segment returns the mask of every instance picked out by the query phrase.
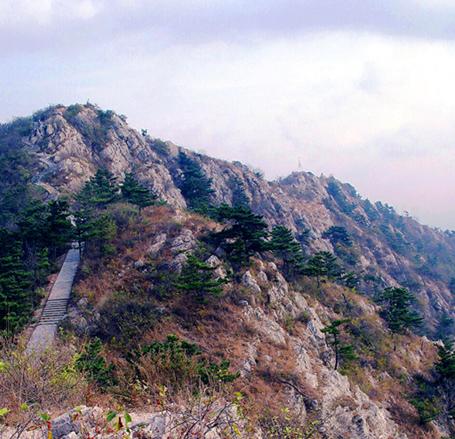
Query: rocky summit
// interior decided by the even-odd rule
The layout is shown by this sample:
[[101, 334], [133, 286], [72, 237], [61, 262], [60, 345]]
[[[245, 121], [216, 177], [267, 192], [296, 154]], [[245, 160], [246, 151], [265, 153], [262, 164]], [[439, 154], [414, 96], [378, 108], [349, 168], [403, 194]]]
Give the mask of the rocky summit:
[[[53, 432], [54, 437], [223, 438], [324, 438], [331, 439], [450, 438], [455, 436], [454, 355], [452, 345], [455, 292], [455, 233], [424, 226], [411, 217], [398, 214], [390, 205], [363, 199], [349, 183], [300, 171], [275, 181], [267, 181], [262, 174], [241, 163], [214, 159], [130, 128], [125, 117], [90, 104], [52, 107], [0, 127], [1, 213], [0, 296], [11, 304], [1, 312], [4, 336], [0, 365], [0, 435], [35, 437]], [[66, 315], [59, 323], [59, 334], [45, 352], [30, 355], [24, 346], [36, 324], [71, 241], [80, 248], [81, 260]], [[15, 305], [31, 298], [25, 309]], [[31, 272], [26, 282], [19, 272]]]

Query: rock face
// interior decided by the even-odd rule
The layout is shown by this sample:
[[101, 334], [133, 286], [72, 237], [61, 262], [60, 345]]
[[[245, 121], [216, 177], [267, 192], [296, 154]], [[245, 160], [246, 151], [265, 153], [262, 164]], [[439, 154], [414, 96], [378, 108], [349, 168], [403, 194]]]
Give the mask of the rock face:
[[[299, 236], [309, 252], [317, 250], [337, 251], [335, 243], [323, 237], [324, 232], [333, 225], [345, 227], [353, 239], [356, 271], [362, 273], [362, 290], [373, 292], [388, 285], [404, 285], [417, 294], [426, 318], [428, 329], [433, 329], [444, 312], [454, 315], [454, 298], [448, 287], [450, 278], [455, 276], [455, 238], [453, 233], [444, 232], [421, 225], [410, 217], [399, 216], [388, 206], [380, 203], [374, 204], [359, 197], [352, 186], [341, 183], [334, 179], [303, 172], [295, 173], [279, 181], [268, 182], [239, 162], [230, 163], [184, 150], [190, 157], [199, 163], [211, 179], [216, 203], [231, 203], [236, 190], [243, 190], [254, 211], [264, 216], [270, 224], [284, 224]], [[176, 184], [179, 173], [178, 154], [181, 149], [169, 142], [165, 143], [138, 133], [127, 125], [126, 118], [89, 104], [82, 106], [55, 106], [34, 115], [31, 132], [21, 139], [22, 147], [31, 152], [35, 160], [35, 169], [39, 169], [34, 180], [52, 195], [76, 191], [100, 167], [107, 168], [119, 177], [132, 170], [160, 197], [176, 207], [185, 207], [186, 203]], [[175, 247], [187, 245], [182, 236], [182, 242]]]

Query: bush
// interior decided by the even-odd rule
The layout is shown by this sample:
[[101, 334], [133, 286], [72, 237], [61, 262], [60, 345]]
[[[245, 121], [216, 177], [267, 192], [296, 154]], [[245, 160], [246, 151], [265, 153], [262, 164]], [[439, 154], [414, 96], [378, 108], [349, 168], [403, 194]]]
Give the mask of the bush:
[[86, 376], [89, 380], [94, 382], [102, 388], [108, 387], [114, 384], [113, 371], [113, 366], [107, 364], [104, 358], [100, 355], [102, 348], [102, 342], [96, 338], [85, 345], [83, 352], [78, 357], [76, 361], [76, 368]]
[[170, 387], [173, 391], [186, 388], [195, 389], [202, 383], [206, 385], [215, 386], [233, 381], [240, 375], [229, 370], [230, 362], [224, 359], [219, 362], [210, 361], [202, 355], [202, 351], [197, 345], [180, 339], [174, 335], [169, 335], [163, 342], [157, 341], [143, 347], [137, 354], [135, 363], [138, 367], [140, 379], [150, 388], [156, 387], [157, 383]]
[[79, 104], [76, 104], [68, 106], [63, 115], [65, 119], [69, 122], [73, 122], [77, 115], [82, 111], [83, 107], [83, 106]]
[[70, 345], [58, 344], [47, 350], [40, 355], [36, 354], [31, 355], [26, 353], [22, 344], [16, 346], [4, 341], [0, 342], [0, 407], [8, 408], [11, 412], [9, 416], [17, 418], [25, 416], [21, 408], [24, 404], [35, 407], [37, 411], [61, 410], [62, 407], [73, 407], [85, 402], [82, 395], [86, 394], [87, 382], [76, 366], [77, 355], [75, 349]]
[[99, 331], [99, 335], [102, 339], [110, 342], [122, 348], [126, 349], [138, 343], [144, 332], [153, 328], [156, 322], [156, 308], [149, 302], [145, 301], [141, 298], [133, 297], [125, 293], [116, 293], [113, 297], [104, 304], [100, 311], [100, 319], [98, 325]]
[[415, 407], [419, 415], [420, 422], [423, 424], [426, 424], [437, 418], [441, 412], [440, 408], [438, 406], [438, 401], [434, 398], [425, 398], [421, 399], [415, 398], [410, 400], [411, 404]]
[[151, 142], [151, 147], [157, 151], [159, 153], [165, 155], [169, 154], [169, 148], [167, 144], [163, 141], [161, 139], [157, 138], [158, 139], [153, 139]]

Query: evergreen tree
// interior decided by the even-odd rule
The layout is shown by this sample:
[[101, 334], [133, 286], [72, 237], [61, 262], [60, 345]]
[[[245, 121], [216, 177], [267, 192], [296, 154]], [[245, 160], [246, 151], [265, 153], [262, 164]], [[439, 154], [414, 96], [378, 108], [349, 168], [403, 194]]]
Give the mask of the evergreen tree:
[[307, 262], [303, 269], [303, 273], [309, 276], [316, 277], [317, 281], [318, 288], [320, 288], [321, 277], [325, 277], [334, 279], [341, 275], [341, 269], [337, 262], [337, 258], [331, 253], [326, 251], [322, 251], [314, 254]]
[[209, 208], [213, 191], [211, 188], [212, 180], [207, 178], [199, 164], [195, 161], [191, 159], [184, 153], [180, 151], [179, 158], [179, 164], [182, 171], [182, 175], [179, 184], [181, 192], [187, 203], [189, 208], [200, 213], [207, 213]]
[[49, 252], [48, 248], [42, 248], [38, 253], [37, 258], [37, 262], [35, 270], [34, 277], [36, 280], [38, 285], [43, 285], [45, 282], [50, 271], [51, 265], [49, 259]]
[[437, 339], [446, 340], [453, 332], [455, 328], [455, 320], [446, 312], [444, 312], [440, 318], [435, 332], [435, 336]]
[[121, 193], [123, 198], [127, 201], [137, 206], [141, 209], [152, 205], [157, 201], [157, 196], [144, 186], [134, 177], [132, 173], [127, 173], [123, 182], [121, 186]]
[[439, 347], [438, 350], [439, 359], [436, 365], [436, 369], [440, 375], [443, 380], [455, 380], [455, 352], [453, 342], [449, 341], [445, 341], [444, 345]]
[[183, 269], [181, 274], [178, 279], [176, 284], [176, 288], [187, 293], [193, 297], [199, 302], [203, 303], [207, 301], [209, 297], [219, 297], [222, 292], [222, 286], [228, 281], [224, 278], [214, 279], [214, 271], [216, 268], [209, 265], [195, 256], [189, 254], [186, 264]]
[[345, 228], [340, 226], [332, 226], [321, 235], [325, 239], [329, 239], [333, 245], [342, 244], [348, 247], [352, 246], [352, 240], [349, 234]]
[[49, 205], [38, 200], [34, 200], [26, 207], [18, 221], [17, 239], [21, 244], [23, 250], [21, 258], [27, 271], [32, 272], [32, 280], [33, 288], [40, 286], [46, 278], [50, 267], [49, 254], [48, 246], [51, 244], [50, 239], [50, 234]]
[[7, 251], [3, 250], [0, 259], [0, 330], [10, 334], [22, 326], [28, 319], [32, 304], [31, 297], [31, 274], [26, 270], [22, 261], [22, 253], [19, 241], [15, 241]]
[[249, 207], [250, 205], [249, 199], [246, 195], [243, 182], [239, 177], [235, 177], [231, 180], [232, 192], [232, 207]]
[[46, 204], [38, 200], [33, 200], [23, 211], [20, 216], [17, 223], [21, 239], [22, 240], [25, 252], [25, 257], [32, 259], [35, 257], [38, 250], [46, 245], [48, 229], [48, 212]]
[[50, 201], [47, 207], [46, 230], [46, 244], [49, 250], [50, 257], [54, 260], [60, 253], [66, 249], [69, 243], [73, 238], [73, 227], [70, 218], [69, 205], [67, 201], [60, 200]]
[[408, 329], [420, 326], [423, 320], [416, 311], [412, 310], [411, 305], [415, 300], [414, 296], [405, 288], [393, 287], [389, 287], [384, 290], [378, 299], [383, 305], [383, 309], [382, 314], [387, 322], [390, 329], [393, 333], [403, 333]]
[[266, 239], [268, 235], [267, 226], [262, 216], [254, 214], [249, 208], [241, 206], [237, 207], [231, 207], [224, 204], [218, 208], [216, 212], [218, 220], [228, 223], [230, 225], [220, 232], [212, 234], [212, 239], [225, 250], [231, 262], [238, 268], [249, 263], [249, 258], [255, 253], [267, 249], [267, 243]]
[[75, 234], [79, 245], [79, 249], [81, 249], [83, 244], [87, 250], [100, 256], [105, 256], [111, 253], [112, 249], [110, 244], [117, 232], [116, 224], [112, 216], [106, 213], [101, 213], [91, 210], [85, 209], [75, 212]]
[[359, 283], [359, 279], [356, 273], [352, 272], [349, 272], [341, 274], [340, 279], [343, 284], [347, 287], [353, 289], [357, 287]]
[[280, 225], [273, 227], [269, 243], [269, 247], [275, 255], [283, 260], [283, 267], [285, 274], [292, 277], [302, 270], [304, 257], [301, 245], [296, 240], [290, 230], [284, 226]]
[[322, 332], [326, 334], [329, 338], [328, 343], [333, 347], [335, 354], [335, 359], [334, 370], [337, 370], [341, 362], [349, 362], [355, 360], [357, 357], [354, 351], [354, 347], [350, 344], [342, 343], [341, 336], [340, 327], [351, 321], [348, 319], [333, 320], [329, 325], [322, 329]]
[[116, 201], [118, 197], [119, 188], [116, 182], [116, 179], [111, 172], [106, 169], [99, 169], [96, 173], [84, 186], [76, 198], [77, 202], [84, 208], [101, 208], [105, 207], [109, 204]]

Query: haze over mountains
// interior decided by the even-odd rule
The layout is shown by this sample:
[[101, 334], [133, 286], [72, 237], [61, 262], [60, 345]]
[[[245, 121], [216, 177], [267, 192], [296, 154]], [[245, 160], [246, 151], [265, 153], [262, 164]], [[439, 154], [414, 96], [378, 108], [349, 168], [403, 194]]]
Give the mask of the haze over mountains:
[[451, 25], [455, 12], [454, 3], [447, 1], [400, 0], [396, 2], [352, 1], [342, 5], [332, 1], [261, 1], [245, 7], [238, 2], [160, 1], [151, 3], [145, 0], [67, 0], [35, 2], [27, 0], [4, 0], [0, 6], [2, 71], [0, 77], [5, 86], [1, 92], [0, 120], [8, 121], [14, 116], [24, 116], [51, 103], [94, 102], [127, 114], [131, 125], [137, 129], [148, 128], [155, 136], [197, 149], [201, 148], [216, 157], [250, 163], [263, 169], [269, 179], [296, 171], [300, 159], [304, 170], [331, 175], [354, 184], [359, 191], [371, 200], [387, 200], [401, 212], [407, 211], [424, 223], [446, 229], [455, 229], [455, 211], [452, 203], [454, 154], [454, 109], [450, 96], [454, 95], [455, 47]]

